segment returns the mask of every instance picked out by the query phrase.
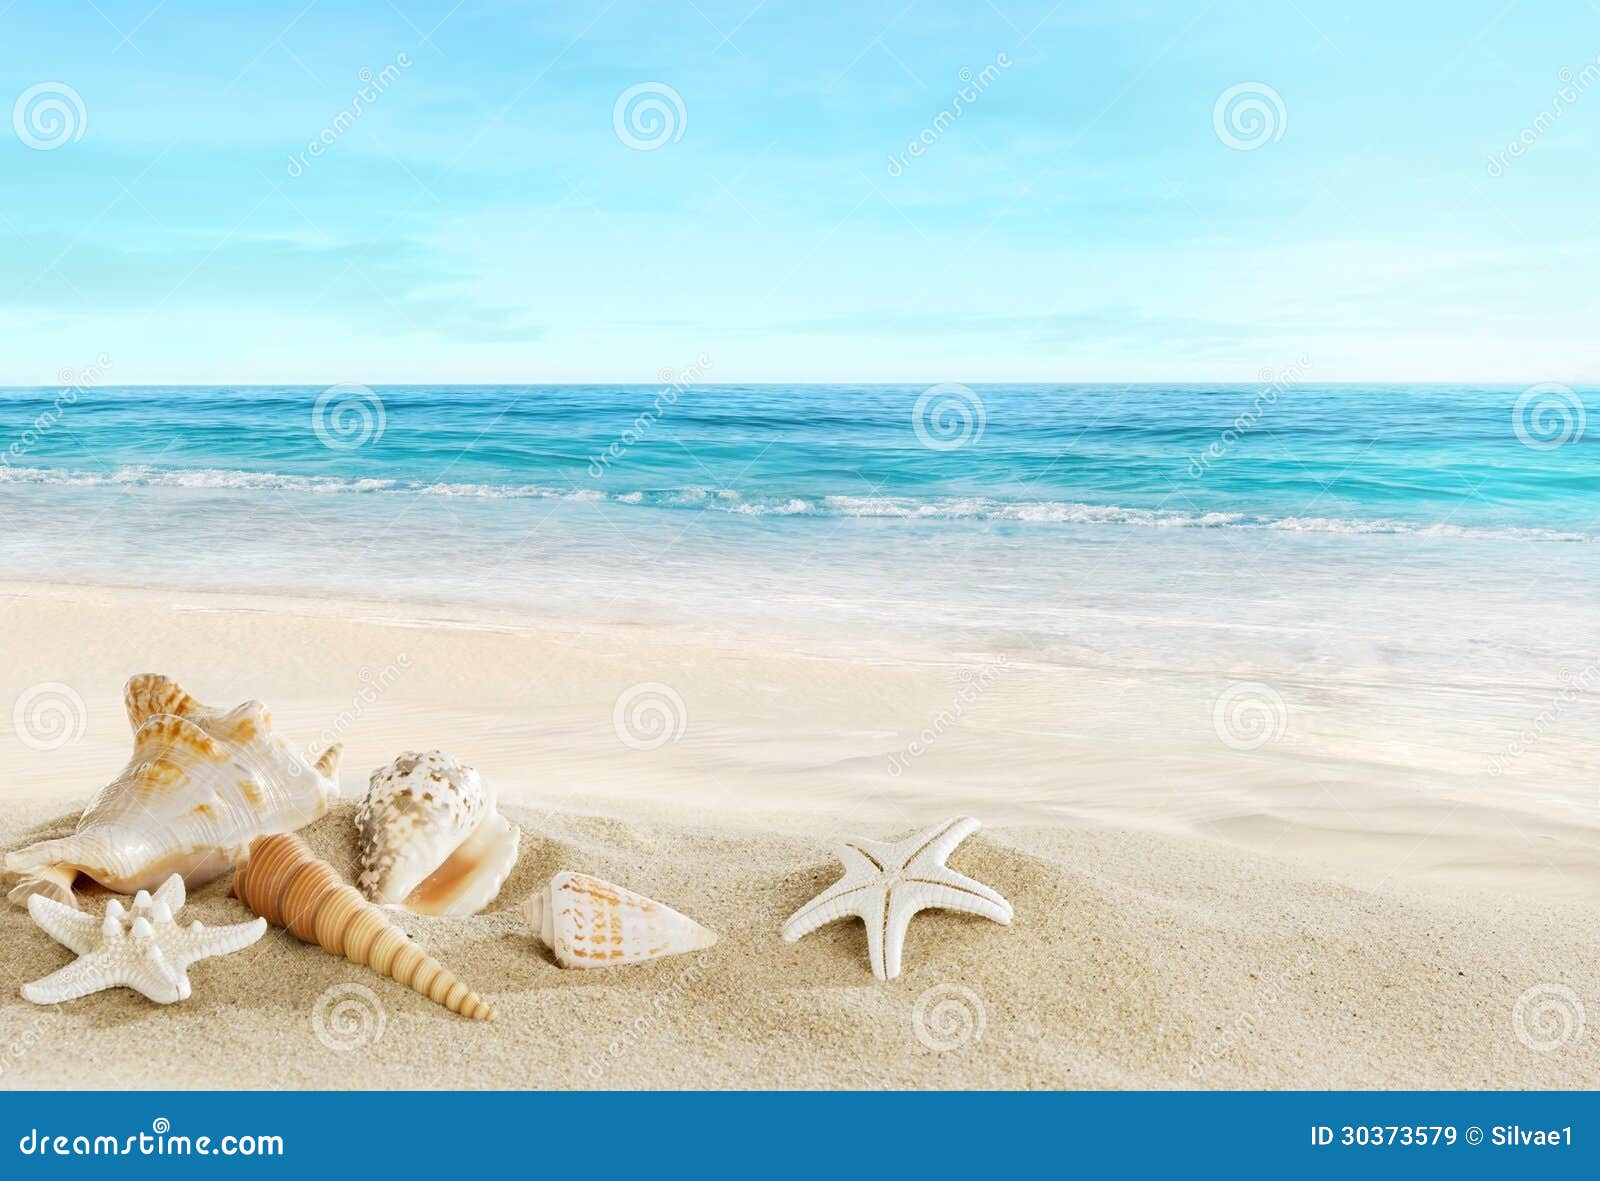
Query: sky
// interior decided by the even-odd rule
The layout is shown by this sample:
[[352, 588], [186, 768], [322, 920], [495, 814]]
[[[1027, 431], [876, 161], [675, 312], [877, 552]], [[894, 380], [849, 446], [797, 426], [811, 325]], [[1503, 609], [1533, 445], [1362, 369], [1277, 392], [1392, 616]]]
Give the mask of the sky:
[[136, 0], [0, 1], [0, 219], [0, 384], [47, 385], [91, 367], [103, 383], [655, 382], [690, 369], [702, 381], [1248, 381], [1295, 366], [1315, 380], [1578, 382], [1596, 378], [1600, 300], [1600, 7], [1584, 3], [1153, 2], [670, 0], [524, 4], [481, 0], [293, 0], [286, 4]]

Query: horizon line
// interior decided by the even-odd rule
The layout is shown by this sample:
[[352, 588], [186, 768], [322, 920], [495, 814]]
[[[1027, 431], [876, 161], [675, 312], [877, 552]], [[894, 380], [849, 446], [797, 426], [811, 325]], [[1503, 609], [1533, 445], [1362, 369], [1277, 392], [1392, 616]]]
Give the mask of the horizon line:
[[[410, 389], [445, 388], [535, 388], [555, 386], [593, 388], [676, 386], [681, 389], [710, 389], [737, 386], [786, 387], [900, 386], [925, 388], [945, 384], [972, 386], [1026, 386], [1030, 385], [1160, 387], [1215, 385], [1244, 386], [1279, 384], [1287, 386], [1424, 386], [1467, 385], [1517, 387], [1551, 382], [1549, 376], [1508, 378], [1458, 377], [1415, 379], [1387, 377], [1283, 380], [1280, 376], [1260, 374], [1250, 378], [1197, 377], [1180, 379], [1122, 378], [949, 378], [727, 379], [711, 382], [683, 382], [660, 377], [650, 380], [597, 378], [476, 381], [457, 380], [405, 381], [178, 381], [89, 382], [80, 384], [62, 379], [47, 383], [0, 381], [0, 390], [48, 390], [74, 386], [85, 391], [101, 389], [213, 389], [221, 387], [244, 389], [330, 389], [339, 385]], [[1571, 378], [1558, 384], [1600, 387], [1600, 378]]]

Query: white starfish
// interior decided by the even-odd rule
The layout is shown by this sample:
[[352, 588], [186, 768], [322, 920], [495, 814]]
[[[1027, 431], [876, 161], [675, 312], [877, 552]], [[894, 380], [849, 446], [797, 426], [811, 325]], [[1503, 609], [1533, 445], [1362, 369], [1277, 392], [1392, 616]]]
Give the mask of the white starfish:
[[173, 916], [185, 903], [184, 879], [175, 873], [152, 894], [139, 890], [128, 912], [116, 898], [110, 901], [101, 920], [39, 893], [28, 898], [28, 910], [36, 925], [80, 957], [55, 973], [21, 987], [22, 996], [36, 1004], [55, 1004], [112, 987], [126, 986], [163, 1005], [183, 1000], [192, 995], [186, 969], [196, 961], [242, 949], [257, 941], [266, 929], [266, 919], [211, 928], [198, 921], [181, 928]]
[[963, 840], [981, 826], [977, 819], [958, 815], [894, 844], [856, 838], [843, 842], [836, 852], [846, 868], [845, 876], [786, 920], [781, 932], [784, 940], [792, 943], [821, 926], [843, 918], [860, 917], [866, 925], [869, 960], [877, 979], [895, 979], [900, 973], [902, 946], [911, 918], [922, 909], [939, 908], [981, 915], [1008, 926], [1013, 914], [1011, 905], [994, 890], [946, 867], [944, 861]]

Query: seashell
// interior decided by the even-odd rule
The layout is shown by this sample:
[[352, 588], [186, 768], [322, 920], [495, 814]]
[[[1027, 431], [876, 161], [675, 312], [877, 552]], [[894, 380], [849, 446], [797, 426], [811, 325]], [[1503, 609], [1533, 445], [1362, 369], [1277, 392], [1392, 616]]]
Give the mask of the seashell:
[[356, 811], [362, 867], [356, 883], [366, 898], [383, 905], [399, 905], [417, 913], [432, 915], [470, 915], [478, 912], [495, 898], [516, 860], [522, 832], [496, 811], [494, 795], [475, 769], [442, 752], [404, 752], [386, 766], [372, 772], [368, 794]]
[[718, 935], [669, 907], [599, 878], [564, 870], [523, 902], [520, 911], [530, 928], [553, 953], [562, 967], [584, 969], [631, 964], [711, 947]]
[[411, 940], [382, 909], [363, 898], [359, 891], [344, 882], [333, 866], [315, 856], [299, 836], [289, 833], [255, 838], [234, 879], [234, 894], [251, 910], [275, 926], [285, 927], [297, 938], [389, 977], [452, 1011], [478, 1021], [493, 1018], [493, 1008]]
[[175, 872], [193, 889], [231, 868], [255, 836], [294, 830], [321, 816], [336, 793], [341, 746], [333, 745], [313, 764], [273, 731], [266, 707], [253, 700], [227, 712], [200, 704], [168, 678], [149, 674], [131, 678], [125, 689], [125, 701], [134, 736], [134, 754], [117, 778], [94, 795], [71, 836], [42, 842], [5, 856], [5, 872], [22, 878], [8, 896], [19, 905], [36, 892], [75, 907], [72, 884], [80, 872], [116, 892], [128, 894], [156, 888]]

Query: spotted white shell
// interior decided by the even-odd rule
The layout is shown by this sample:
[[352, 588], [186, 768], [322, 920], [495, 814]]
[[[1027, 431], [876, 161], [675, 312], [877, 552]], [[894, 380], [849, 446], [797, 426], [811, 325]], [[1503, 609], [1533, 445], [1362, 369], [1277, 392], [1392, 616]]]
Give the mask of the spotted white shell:
[[463, 915], [476, 913], [493, 900], [516, 861], [521, 832], [496, 811], [494, 794], [474, 768], [441, 751], [403, 752], [389, 764], [372, 772], [368, 792], [357, 812], [361, 868], [357, 884], [366, 897], [379, 904], [402, 906], [417, 913]]

